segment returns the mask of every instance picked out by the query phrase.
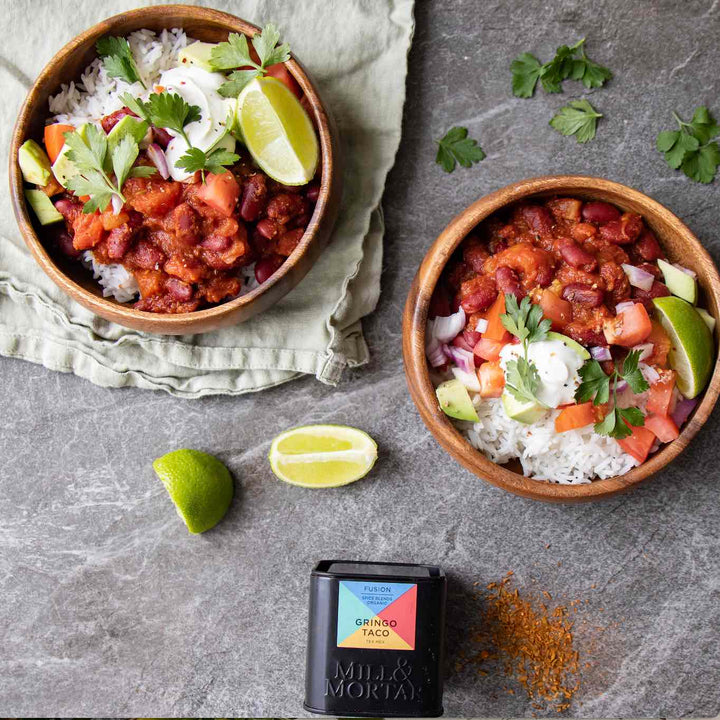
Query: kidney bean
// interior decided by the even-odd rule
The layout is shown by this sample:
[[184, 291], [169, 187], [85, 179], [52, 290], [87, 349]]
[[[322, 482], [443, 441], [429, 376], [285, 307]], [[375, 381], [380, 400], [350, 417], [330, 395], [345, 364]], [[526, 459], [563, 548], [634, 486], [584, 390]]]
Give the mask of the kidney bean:
[[651, 230], [645, 229], [638, 239], [635, 245], [635, 249], [642, 259], [649, 261], [653, 261], [660, 258], [664, 258], [664, 254], [656, 237]]
[[62, 253], [75, 260], [81, 256], [81, 252], [74, 247], [72, 238], [69, 233], [63, 231], [59, 233], [56, 239], [57, 244]]
[[578, 283], [572, 283], [564, 287], [562, 294], [563, 299], [576, 303], [593, 307], [598, 307], [604, 302], [604, 294], [603, 290]]
[[279, 229], [277, 224], [272, 220], [266, 218], [259, 221], [256, 226], [258, 233], [266, 239], [271, 240], [277, 236]]
[[642, 263], [637, 266], [653, 275], [656, 279], [660, 278], [662, 274], [659, 267], [653, 263]]
[[255, 264], [255, 276], [258, 283], [261, 284], [271, 277], [280, 267], [283, 263], [285, 259], [283, 256], [277, 255], [272, 255], [261, 259]]
[[139, 267], [145, 269], [152, 269], [164, 262], [165, 256], [163, 252], [156, 246], [145, 241], [141, 240], [137, 245], [132, 252], [132, 261]]
[[484, 275], [480, 275], [462, 283], [459, 298], [460, 302], [457, 304], [462, 306], [466, 313], [471, 314], [477, 312], [481, 312], [489, 308], [493, 303], [497, 297], [498, 291], [495, 281], [492, 277]]
[[168, 277], [165, 282], [165, 289], [173, 298], [181, 302], [187, 302], [193, 297], [193, 289], [191, 285], [175, 277]]
[[240, 214], [243, 220], [247, 222], [253, 222], [257, 220], [266, 207], [268, 193], [266, 179], [264, 175], [258, 173], [249, 176], [244, 185], [240, 209]]
[[551, 214], [545, 207], [536, 205], [526, 205], [521, 208], [521, 213], [523, 218], [528, 225], [531, 231], [540, 236], [548, 236], [552, 234], [553, 220]]
[[500, 237], [493, 237], [488, 244], [489, 250], [492, 255], [497, 254], [508, 248], [508, 244], [505, 240]]
[[593, 329], [592, 327], [581, 324], [570, 323], [563, 328], [563, 333], [582, 345], [586, 346], [591, 346], [606, 345], [606, 341], [603, 333]]
[[80, 203], [69, 198], [64, 197], [55, 201], [54, 205], [56, 209], [71, 227], [75, 220], [82, 212], [82, 207]]
[[502, 266], [495, 271], [495, 279], [498, 291], [504, 294], [513, 294], [519, 301], [525, 295], [517, 275], [514, 270], [508, 267]]
[[106, 242], [107, 253], [109, 258], [116, 260], [120, 259], [126, 254], [132, 243], [134, 233], [131, 227], [127, 223], [116, 228], [112, 229], [108, 235]]
[[320, 187], [319, 182], [311, 182], [307, 187], [306, 193], [306, 197], [312, 204], [316, 203], [319, 197]]
[[454, 338], [450, 343], [455, 347], [472, 352], [475, 346], [482, 336], [480, 334], [473, 331], [463, 331]]
[[304, 228], [298, 228], [296, 229], [290, 230], [280, 235], [277, 241], [277, 253], [284, 256], [289, 256], [294, 250], [304, 235]]
[[639, 236], [643, 229], [643, 222], [641, 216], [633, 213], [624, 213], [621, 218], [621, 224], [623, 236], [627, 239], [628, 242], [634, 242]]
[[670, 292], [665, 284], [656, 280], [649, 291], [645, 291], [638, 288], [633, 288], [632, 295], [633, 298], [640, 301], [646, 308], [649, 311], [654, 308], [652, 301], [653, 298], [670, 296]]
[[104, 117], [100, 121], [102, 127], [106, 134], [110, 132], [124, 116], [136, 116], [128, 107], [124, 107]]
[[621, 220], [613, 220], [600, 226], [600, 236], [608, 242], [615, 244], [627, 244], [631, 241], [624, 236]]
[[630, 296], [631, 287], [627, 276], [620, 265], [611, 261], [607, 261], [600, 267], [600, 274], [605, 283], [606, 292], [610, 293], [610, 298], [613, 305], [627, 300]]
[[212, 234], [203, 239], [203, 240], [200, 244], [205, 249], [218, 252], [224, 252], [232, 245], [232, 238], [226, 235]]
[[573, 267], [577, 268], [581, 268], [590, 272], [594, 271], [597, 266], [597, 260], [592, 254], [588, 252], [568, 238], [561, 238], [558, 242], [558, 248], [563, 260]]
[[608, 203], [601, 201], [592, 201], [584, 204], [582, 210], [582, 218], [587, 222], [602, 225], [606, 224], [612, 221], [619, 220], [621, 216], [620, 211], [614, 206]]

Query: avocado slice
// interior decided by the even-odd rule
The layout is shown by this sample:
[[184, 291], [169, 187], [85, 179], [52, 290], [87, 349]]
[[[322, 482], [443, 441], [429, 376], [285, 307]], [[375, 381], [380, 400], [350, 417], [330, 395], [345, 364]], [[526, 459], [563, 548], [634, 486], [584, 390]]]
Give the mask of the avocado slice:
[[207, 71], [212, 72], [211, 55], [213, 49], [217, 44], [196, 41], [179, 51], [178, 56], [179, 65], [193, 65]]
[[674, 295], [681, 298], [694, 305], [697, 300], [697, 282], [693, 277], [667, 262], [658, 258], [658, 265], [662, 272], [669, 291]]
[[136, 117], [127, 115], [121, 118], [117, 124], [113, 127], [108, 135], [108, 157], [111, 157], [114, 150], [125, 136], [130, 135], [137, 143], [141, 142], [147, 133], [149, 126], [147, 122]]
[[568, 348], [576, 352], [581, 359], [586, 360], [590, 359], [591, 356], [588, 350], [571, 338], [556, 332], [551, 331], [547, 333], [547, 340], [555, 340], [563, 342]]
[[35, 213], [41, 225], [49, 225], [63, 220], [63, 216], [57, 210], [48, 196], [40, 190], [32, 189], [25, 189], [25, 195], [26, 199]]
[[[67, 190], [67, 184], [70, 178], [78, 174], [78, 170], [73, 163], [67, 156], [69, 151], [69, 147], [66, 143], [62, 148], [58, 156], [52, 166], [52, 171], [60, 185]], [[86, 123], [77, 128], [76, 132], [81, 136], [84, 141], [87, 138], [86, 131], [88, 124]]]
[[510, 392], [504, 391], [501, 397], [504, 409], [509, 418], [525, 424], [531, 424], [539, 420], [547, 410], [536, 402], [524, 402], [517, 400]]
[[715, 319], [709, 312], [702, 308], [696, 308], [697, 312], [701, 317], [712, 333], [714, 330], [716, 323]]
[[441, 408], [446, 415], [456, 419], [474, 422], [480, 421], [467, 390], [459, 380], [455, 379], [444, 382], [436, 388], [436, 394]]
[[20, 148], [18, 152], [18, 162], [24, 178], [26, 182], [41, 186], [46, 186], [50, 181], [52, 175], [51, 164], [48, 156], [41, 146], [33, 140], [27, 140]]

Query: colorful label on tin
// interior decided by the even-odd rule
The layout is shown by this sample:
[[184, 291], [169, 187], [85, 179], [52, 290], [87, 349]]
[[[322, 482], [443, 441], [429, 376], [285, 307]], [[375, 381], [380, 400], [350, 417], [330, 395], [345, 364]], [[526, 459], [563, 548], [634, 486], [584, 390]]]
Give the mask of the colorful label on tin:
[[415, 643], [417, 602], [417, 584], [370, 581], [340, 581], [338, 603], [337, 647], [395, 650], [415, 650]]

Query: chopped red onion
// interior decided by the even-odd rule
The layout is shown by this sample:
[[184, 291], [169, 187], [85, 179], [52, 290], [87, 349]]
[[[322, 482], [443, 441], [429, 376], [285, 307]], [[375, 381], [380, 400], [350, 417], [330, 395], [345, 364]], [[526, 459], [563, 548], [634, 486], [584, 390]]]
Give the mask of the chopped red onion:
[[479, 393], [481, 389], [478, 377], [475, 372], [467, 372], [457, 367], [453, 367], [452, 370], [453, 375], [469, 390]]
[[442, 345], [438, 339], [431, 335], [426, 347], [426, 355], [430, 364], [434, 368], [439, 367], [447, 363], [447, 359], [444, 351]]
[[474, 372], [475, 367], [474, 362], [474, 354], [468, 351], [454, 346], [445, 346], [443, 348], [453, 361], [457, 367], [466, 372]]
[[671, 415], [671, 417], [679, 429], [686, 421], [698, 403], [698, 399], [691, 399], [683, 398], [678, 401]]
[[653, 354], [654, 349], [654, 345], [651, 343], [645, 343], [634, 346], [630, 349], [633, 351], [640, 351], [639, 361], [645, 360]]
[[618, 392], [621, 392], [625, 390], [628, 386], [628, 385], [627, 381], [621, 379], [617, 381], [616, 381], [614, 385], [614, 389]]
[[160, 146], [152, 142], [147, 149], [147, 153], [149, 158], [157, 168], [158, 172], [163, 179], [169, 179], [170, 173], [166, 157]]
[[111, 203], [113, 210], [114, 215], [118, 215], [122, 210], [124, 203], [122, 199], [116, 195], [113, 195], [111, 199]]
[[590, 353], [592, 358], [598, 361], [608, 361], [612, 360], [612, 356], [609, 347], [598, 346], [590, 348]]
[[655, 368], [644, 363], [639, 363], [638, 367], [646, 381], [651, 385], [658, 381], [661, 378], [658, 372]]
[[630, 285], [646, 291], [650, 290], [655, 280], [654, 276], [650, 273], [643, 269], [629, 264], [622, 264], [622, 268], [628, 278]]
[[483, 333], [487, 330], [488, 324], [488, 322], [486, 318], [481, 318], [477, 320], [476, 327], [476, 332]]
[[618, 304], [615, 307], [616, 314], [620, 314], [621, 313], [625, 310], [633, 306], [635, 303], [631, 301], [626, 301]]
[[683, 272], [688, 275], [694, 279], [698, 278], [697, 277], [697, 274], [692, 270], [673, 262], [673, 266], [677, 269]]
[[466, 323], [466, 314], [461, 306], [457, 312], [449, 316], [443, 317], [436, 317], [434, 322], [433, 333], [435, 337], [442, 342], [448, 342], [455, 338], [464, 328]]

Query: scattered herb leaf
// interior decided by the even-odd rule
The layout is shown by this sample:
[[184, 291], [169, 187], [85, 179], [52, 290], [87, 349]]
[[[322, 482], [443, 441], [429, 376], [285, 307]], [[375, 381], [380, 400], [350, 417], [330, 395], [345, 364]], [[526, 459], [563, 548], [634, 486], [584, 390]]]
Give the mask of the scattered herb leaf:
[[697, 182], [707, 184], [713, 181], [720, 165], [720, 146], [717, 141], [720, 136], [720, 128], [706, 106], [696, 107], [691, 122], [685, 122], [675, 112], [673, 115], [678, 125], [679, 130], [659, 132], [656, 141], [656, 148], [664, 154], [667, 164], [674, 169], [681, 169], [685, 175]]
[[108, 76], [122, 79], [130, 84], [139, 82], [146, 87], [141, 77], [127, 40], [121, 37], [108, 36], [100, 39], [96, 42], [96, 49], [103, 62]]
[[594, 405], [609, 403], [612, 388], [612, 406], [604, 420], [595, 424], [594, 430], [599, 434], [619, 439], [627, 438], [632, 432], [628, 426], [644, 426], [644, 416], [638, 408], [621, 408], [617, 406], [617, 385], [619, 380], [625, 380], [633, 392], [638, 394], [647, 390], [649, 386], [639, 368], [640, 351], [635, 350], [628, 353], [620, 369], [616, 366], [611, 375], [606, 375], [598, 361], [593, 359], [588, 361], [580, 368], [579, 373], [582, 381], [575, 393], [576, 402], [580, 403], [592, 400]]
[[261, 32], [256, 34], [252, 39], [252, 45], [260, 61], [259, 64], [253, 60], [246, 36], [241, 34], [231, 33], [226, 42], [220, 43], [211, 51], [211, 67], [217, 71], [233, 70], [228, 79], [217, 91], [225, 97], [236, 97], [245, 86], [252, 80], [265, 74], [268, 66], [284, 62], [290, 58], [290, 46], [286, 43], [278, 46], [280, 34], [275, 25], [268, 23]]
[[435, 141], [439, 145], [435, 161], [448, 173], [453, 172], [457, 163], [464, 167], [468, 168], [484, 159], [486, 156], [484, 152], [474, 139], [468, 137], [468, 132], [467, 128], [456, 126], [448, 131], [443, 138]]
[[512, 62], [510, 67], [512, 74], [512, 89], [514, 96], [522, 98], [530, 98], [533, 94], [542, 70], [542, 66], [537, 58], [530, 53], [525, 52], [521, 54]]
[[596, 133], [597, 119], [602, 117], [602, 114], [598, 113], [586, 99], [572, 101], [559, 110], [549, 123], [553, 128], [565, 136], [575, 135], [578, 143], [585, 143], [593, 139]]
[[204, 172], [219, 174], [227, 171], [225, 166], [230, 166], [236, 163], [240, 156], [223, 148], [219, 148], [206, 152], [196, 147], [192, 147], [176, 162], [176, 166], [185, 170], [190, 173], [201, 171], [204, 179]]

